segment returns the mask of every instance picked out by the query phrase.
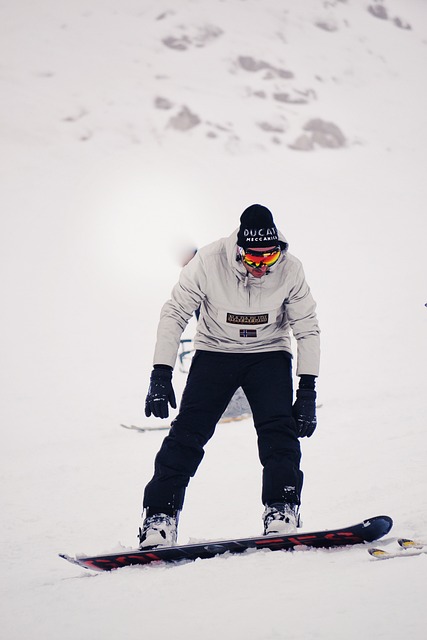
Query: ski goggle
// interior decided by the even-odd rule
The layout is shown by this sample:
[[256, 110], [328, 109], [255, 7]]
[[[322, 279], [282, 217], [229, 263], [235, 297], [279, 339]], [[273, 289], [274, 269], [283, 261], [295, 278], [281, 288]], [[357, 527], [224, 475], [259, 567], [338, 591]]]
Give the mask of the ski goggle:
[[276, 263], [279, 259], [281, 255], [281, 249], [279, 245], [273, 249], [269, 251], [243, 250], [245, 249], [239, 247], [240, 254], [243, 262], [251, 267], [257, 268], [261, 266], [271, 266]]

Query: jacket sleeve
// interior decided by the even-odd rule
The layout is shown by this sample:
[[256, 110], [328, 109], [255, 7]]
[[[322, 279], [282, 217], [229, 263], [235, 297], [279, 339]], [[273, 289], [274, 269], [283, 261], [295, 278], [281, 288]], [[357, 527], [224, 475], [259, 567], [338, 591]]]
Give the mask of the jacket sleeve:
[[320, 354], [320, 331], [317, 319], [316, 310], [316, 304], [311, 294], [310, 289], [305, 279], [304, 273], [301, 264], [299, 264], [295, 276], [295, 281], [288, 298], [285, 302], [287, 318], [289, 322], [294, 336], [297, 342], [297, 368], [296, 372], [298, 376], [306, 374], [318, 376], [319, 372]]
[[171, 297], [162, 307], [159, 322], [153, 364], [165, 364], [174, 367], [176, 361], [180, 338], [191, 316], [200, 305], [205, 296], [206, 275], [204, 265], [200, 255], [197, 255], [182, 269], [179, 280], [172, 290]]

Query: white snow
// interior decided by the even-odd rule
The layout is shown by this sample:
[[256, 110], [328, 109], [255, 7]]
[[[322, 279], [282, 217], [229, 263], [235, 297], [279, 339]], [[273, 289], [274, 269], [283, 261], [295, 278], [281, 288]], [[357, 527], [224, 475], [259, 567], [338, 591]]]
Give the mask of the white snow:
[[[397, 535], [427, 540], [426, 479], [426, 427], [427, 295], [426, 291], [427, 5], [425, 0], [301, 0], [208, 0], [72, 0], [0, 3], [1, 259], [1, 427], [1, 541], [2, 559], [0, 635], [6, 640], [97, 640], [159, 638], [182, 640], [288, 640], [425, 639], [427, 624], [425, 601], [426, 557], [376, 563], [363, 548], [287, 553], [266, 551], [169, 567], [132, 568], [96, 575], [59, 560], [57, 553], [93, 553], [135, 546], [142, 492], [164, 434], [160, 432], [140, 434], [119, 428], [120, 423], [158, 424], [142, 415], [159, 312], [177, 278], [176, 246], [195, 243], [199, 246], [232, 232], [244, 207], [256, 201], [270, 207], [294, 254], [301, 258], [319, 308], [323, 356], [319, 384], [319, 425], [314, 437], [302, 442], [304, 472], [303, 517], [305, 530], [343, 526], [385, 512], [396, 524], [382, 544], [393, 549]], [[260, 471], [253, 425], [248, 421], [219, 425], [198, 473], [190, 485], [180, 525], [179, 541], [251, 535], [261, 532]], [[347, 140], [343, 148], [290, 149], [309, 120], [320, 119], [337, 125]], [[385, 8], [388, 20], [375, 17], [367, 7]], [[176, 370], [176, 393], [182, 392], [184, 376]]]

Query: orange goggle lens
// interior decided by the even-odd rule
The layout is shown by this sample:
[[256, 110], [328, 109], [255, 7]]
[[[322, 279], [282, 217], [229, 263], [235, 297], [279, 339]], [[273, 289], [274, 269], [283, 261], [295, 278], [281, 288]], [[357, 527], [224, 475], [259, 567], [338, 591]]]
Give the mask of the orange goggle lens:
[[273, 250], [268, 252], [260, 252], [258, 253], [254, 251], [242, 251], [242, 260], [249, 266], [254, 267], [267, 266], [271, 266], [277, 262], [280, 257], [281, 253], [280, 247], [278, 247]]

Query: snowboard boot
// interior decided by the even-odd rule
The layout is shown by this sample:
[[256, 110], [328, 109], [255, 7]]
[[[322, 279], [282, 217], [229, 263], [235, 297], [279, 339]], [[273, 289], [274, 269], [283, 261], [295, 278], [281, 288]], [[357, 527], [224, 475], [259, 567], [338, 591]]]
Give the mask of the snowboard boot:
[[144, 549], [149, 547], [172, 546], [176, 543], [177, 537], [178, 515], [178, 511], [174, 517], [163, 513], [148, 515], [144, 518], [142, 526], [139, 530], [139, 548]]
[[301, 522], [299, 512], [299, 505], [283, 503], [276, 503], [271, 505], [266, 506], [263, 516], [264, 528], [264, 535], [286, 535], [296, 533], [297, 528], [301, 526]]

